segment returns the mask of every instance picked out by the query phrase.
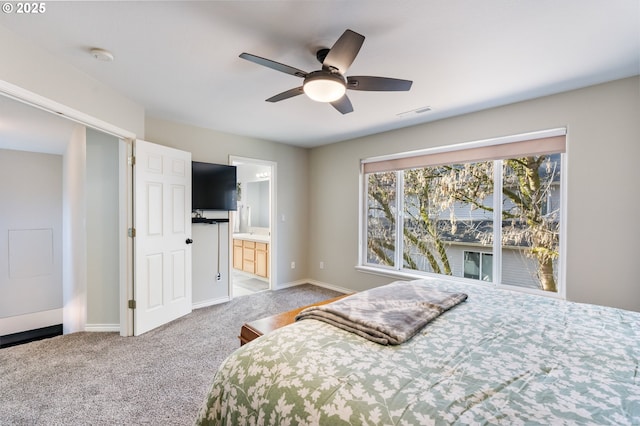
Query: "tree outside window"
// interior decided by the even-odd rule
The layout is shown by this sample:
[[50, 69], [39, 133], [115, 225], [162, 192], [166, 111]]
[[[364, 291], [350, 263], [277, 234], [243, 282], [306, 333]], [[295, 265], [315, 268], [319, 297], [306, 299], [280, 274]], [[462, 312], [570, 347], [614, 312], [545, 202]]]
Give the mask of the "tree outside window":
[[[367, 192], [367, 263], [397, 269], [463, 277], [502, 284], [533, 288], [553, 292], [558, 292], [558, 272], [560, 216], [560, 154], [544, 154], [485, 161], [441, 165], [366, 174]], [[493, 256], [499, 256], [500, 274], [495, 274], [493, 270]], [[478, 267], [477, 275], [470, 272], [472, 263]], [[398, 263], [397, 251], [403, 253]], [[493, 248], [498, 239], [498, 249]], [[495, 204], [496, 197], [501, 201]]]

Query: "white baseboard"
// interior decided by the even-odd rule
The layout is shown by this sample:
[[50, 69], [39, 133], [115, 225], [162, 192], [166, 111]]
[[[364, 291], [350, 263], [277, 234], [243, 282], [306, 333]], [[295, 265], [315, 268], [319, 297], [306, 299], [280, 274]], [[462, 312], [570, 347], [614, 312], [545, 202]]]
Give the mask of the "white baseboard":
[[120, 325], [118, 324], [86, 324], [85, 327], [84, 331], [89, 332], [120, 332]]
[[354, 293], [354, 290], [341, 287], [319, 281], [309, 279], [304, 282], [314, 285], [332, 290], [345, 294]]
[[308, 280], [304, 279], [303, 280], [299, 280], [291, 282], [278, 284], [278, 286], [273, 288], [274, 290], [278, 290], [286, 288], [294, 287], [299, 285], [308, 284], [309, 282]]
[[315, 280], [309, 279], [305, 279], [299, 280], [293, 282], [285, 283], [281, 284], [277, 289], [283, 289], [305, 284], [310, 284], [336, 291], [345, 294], [354, 292], [353, 290], [341, 287]]
[[63, 308], [51, 310], [3, 318], [0, 318], [0, 336], [12, 334], [46, 327], [63, 323]]
[[223, 303], [230, 301], [230, 300], [229, 296], [215, 299], [211, 299], [194, 303], [192, 305], [192, 309], [198, 309], [206, 307]]

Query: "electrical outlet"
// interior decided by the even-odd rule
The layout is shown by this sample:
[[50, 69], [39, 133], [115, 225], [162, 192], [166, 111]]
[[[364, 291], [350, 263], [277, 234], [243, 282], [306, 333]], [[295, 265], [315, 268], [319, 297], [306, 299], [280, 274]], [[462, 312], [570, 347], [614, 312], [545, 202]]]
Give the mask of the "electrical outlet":
[[291, 269], [295, 269], [296, 266], [295, 261], [292, 261], [291, 264]]
[[320, 261], [319, 267], [320, 269], [324, 269], [324, 261]]

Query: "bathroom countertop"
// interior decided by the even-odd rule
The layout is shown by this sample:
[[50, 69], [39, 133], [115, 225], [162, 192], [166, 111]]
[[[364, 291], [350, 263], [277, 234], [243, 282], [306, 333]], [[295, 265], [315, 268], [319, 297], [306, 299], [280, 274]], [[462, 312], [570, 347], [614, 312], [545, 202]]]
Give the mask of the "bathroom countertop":
[[234, 233], [233, 236], [234, 239], [244, 240], [257, 242], [268, 243], [270, 242], [270, 237], [269, 235], [253, 233]]

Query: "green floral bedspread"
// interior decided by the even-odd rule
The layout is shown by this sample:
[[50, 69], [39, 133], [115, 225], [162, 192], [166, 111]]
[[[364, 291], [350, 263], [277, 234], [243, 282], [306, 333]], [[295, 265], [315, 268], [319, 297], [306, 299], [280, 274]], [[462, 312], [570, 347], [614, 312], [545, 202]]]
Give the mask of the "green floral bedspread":
[[225, 361], [216, 375], [197, 422], [201, 424], [246, 425], [376, 425], [485, 424], [517, 425], [521, 424], [640, 425], [640, 313], [436, 280], [424, 280], [425, 284], [447, 291], [462, 291], [468, 294], [468, 300], [434, 320], [409, 341], [397, 346], [382, 346], [317, 320], [302, 321], [275, 331], [242, 347]]

